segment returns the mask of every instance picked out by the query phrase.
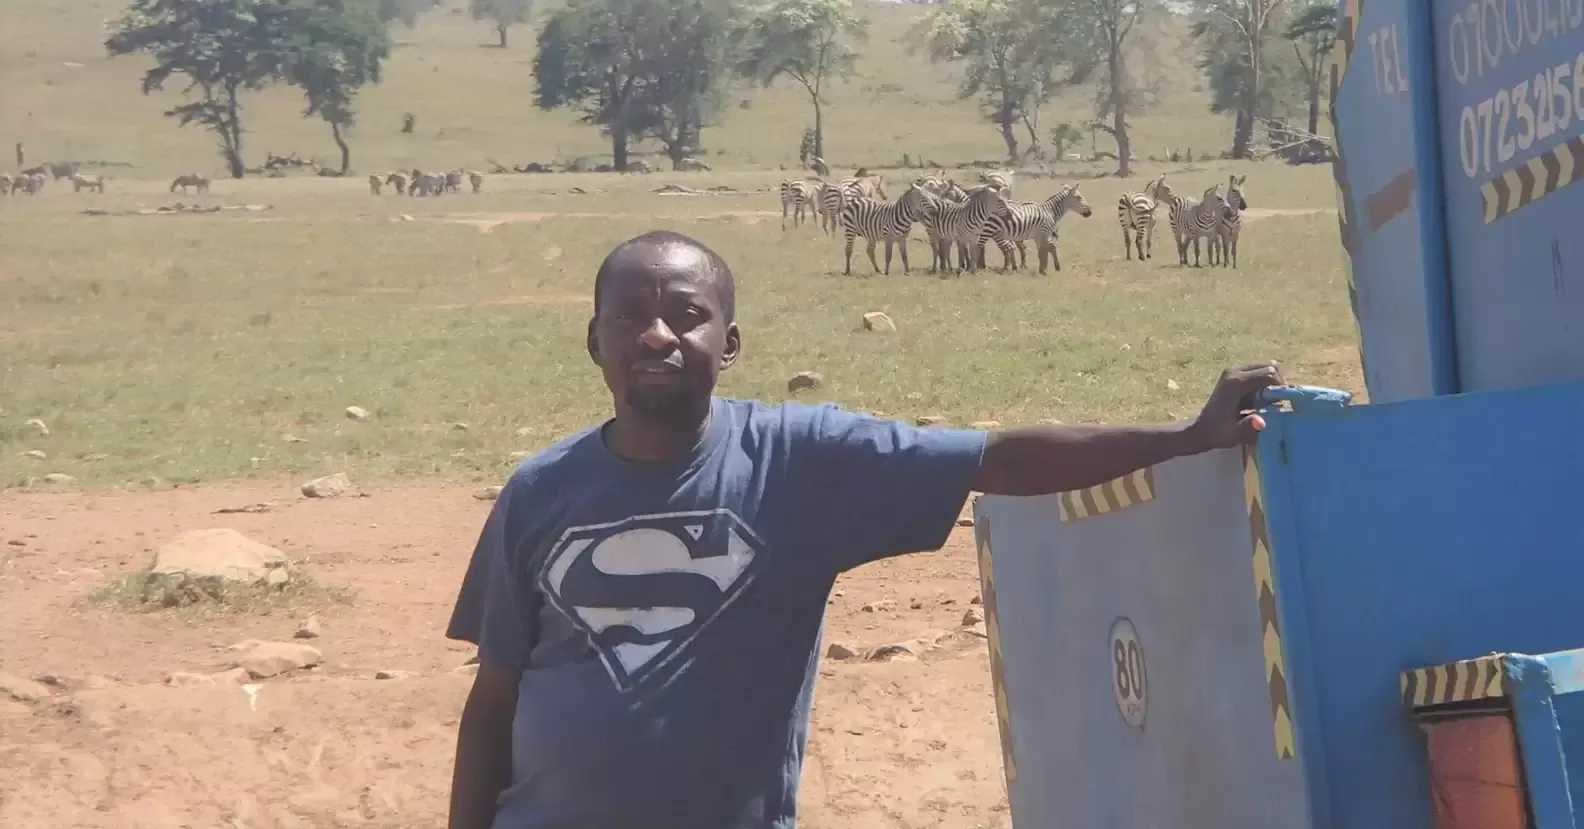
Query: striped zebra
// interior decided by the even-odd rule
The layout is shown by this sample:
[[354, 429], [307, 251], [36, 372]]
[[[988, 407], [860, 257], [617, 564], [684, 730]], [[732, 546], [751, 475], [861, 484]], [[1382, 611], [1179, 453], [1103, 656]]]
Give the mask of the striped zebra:
[[1016, 244], [1017, 268], [1026, 268], [1026, 254], [1025, 241], [1035, 241], [1039, 257], [1041, 274], [1046, 273], [1046, 259], [1047, 251], [1056, 270], [1061, 270], [1056, 248], [1059, 220], [1070, 211], [1086, 218], [1092, 216], [1092, 209], [1080, 192], [1077, 183], [1061, 187], [1056, 193], [1039, 203], [1025, 202], [1009, 203], [1007, 210], [991, 217], [984, 226], [977, 247], [981, 261], [986, 242], [994, 240], [1002, 251], [1005, 269], [1012, 268], [1011, 245]]
[[[932, 253], [931, 273], [942, 271], [950, 268], [949, 258], [942, 258], [943, 249], [949, 253], [950, 242], [944, 244], [940, 221], [941, 212], [944, 208], [965, 203], [969, 197], [967, 192], [954, 182], [942, 177], [924, 177], [915, 182], [929, 194], [925, 214], [920, 218]], [[968, 268], [967, 252], [959, 249], [959, 269]]]
[[1222, 267], [1227, 267], [1229, 258], [1231, 267], [1236, 268], [1238, 244], [1242, 222], [1241, 215], [1248, 205], [1242, 189], [1247, 177], [1231, 174], [1229, 178], [1225, 199], [1226, 205], [1222, 212], [1217, 232], [1209, 241], [1209, 262], [1213, 266], [1219, 263]]
[[967, 191], [968, 197], [963, 203], [950, 203], [942, 200], [931, 218], [936, 224], [937, 251], [936, 260], [943, 268], [950, 262], [950, 248], [954, 243], [959, 250], [958, 274], [965, 270], [976, 270], [984, 267], [984, 257], [979, 245], [982, 230], [991, 217], [1008, 209], [1006, 197], [999, 188], [987, 183]]
[[1159, 191], [1167, 177], [1163, 174], [1147, 185], [1142, 193], [1132, 192], [1124, 193], [1118, 201], [1118, 216], [1128, 260], [1132, 260], [1135, 246], [1140, 260], [1151, 258], [1156, 213], [1159, 203]]
[[1014, 175], [1012, 171], [997, 171], [999, 172], [981, 173], [979, 180], [982, 184], [995, 186], [1007, 198], [1012, 198], [1013, 192], [1013, 183]]
[[804, 222], [805, 210], [809, 211], [811, 218], [818, 213], [819, 195], [824, 183], [816, 179], [788, 179], [781, 182], [780, 193], [782, 212], [782, 230], [786, 230], [786, 221], [790, 208], [795, 228]]
[[851, 275], [851, 260], [855, 239], [861, 235], [866, 241], [866, 252], [876, 273], [882, 271], [875, 257], [876, 243], [883, 240], [886, 246], [886, 264], [884, 272], [889, 274], [894, 244], [900, 248], [900, 259], [905, 273], [909, 270], [907, 239], [913, 223], [919, 219], [926, 209], [926, 201], [930, 195], [922, 188], [912, 184], [896, 202], [886, 202], [865, 197], [844, 198], [840, 219], [845, 239], [845, 275]]
[[828, 233], [834, 233], [840, 226], [840, 217], [847, 202], [857, 198], [885, 201], [887, 197], [885, 190], [883, 176], [869, 174], [866, 170], [860, 168], [854, 177], [844, 179], [835, 184], [825, 182], [819, 195], [822, 226]]
[[1219, 183], [1205, 190], [1201, 200], [1197, 201], [1175, 195], [1163, 182], [1158, 191], [1160, 201], [1168, 207], [1172, 231], [1179, 253], [1180, 264], [1186, 266], [1188, 245], [1192, 243], [1195, 256], [1194, 267], [1200, 267], [1200, 238], [1211, 238], [1218, 230], [1221, 214], [1226, 205]]

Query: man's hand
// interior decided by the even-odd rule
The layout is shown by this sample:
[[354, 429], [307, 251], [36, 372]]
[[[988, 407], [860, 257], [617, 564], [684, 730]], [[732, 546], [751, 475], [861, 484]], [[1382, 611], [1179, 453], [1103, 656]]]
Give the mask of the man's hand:
[[1284, 384], [1278, 366], [1272, 362], [1251, 364], [1223, 371], [1207, 402], [1191, 428], [1201, 452], [1250, 443], [1265, 426], [1263, 418], [1253, 412], [1253, 396], [1263, 388]]

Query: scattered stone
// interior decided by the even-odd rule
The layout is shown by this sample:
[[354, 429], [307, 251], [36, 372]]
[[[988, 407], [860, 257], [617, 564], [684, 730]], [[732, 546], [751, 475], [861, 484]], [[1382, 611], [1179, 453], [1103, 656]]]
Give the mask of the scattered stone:
[[466, 661], [463, 665], [478, 665], [480, 662], [480, 656], [476, 653]]
[[923, 609], [924, 605], [922, 600], [918, 599], [914, 599], [910, 601], [910, 609], [915, 610], [919, 610]]
[[22, 547], [26, 546], [26, 541], [19, 539], [12, 539], [7, 541], [7, 545], [17, 547]]
[[19, 453], [19, 457], [23, 457], [38, 460], [43, 460], [47, 459], [46, 453], [40, 450], [30, 450]]
[[309, 616], [299, 627], [292, 636], [297, 639], [311, 639], [321, 637], [322, 629], [322, 625], [320, 619], [316, 616]]
[[244, 669], [252, 679], [266, 679], [296, 670], [314, 667], [322, 663], [322, 655], [319, 650], [308, 645], [285, 642], [261, 642], [245, 653], [234, 667]]
[[177, 577], [224, 582], [254, 583], [267, 581], [272, 572], [278, 571], [285, 577], [290, 564], [284, 553], [277, 549], [253, 540], [228, 527], [187, 531], [159, 548], [151, 571], [154, 576]]
[[381, 670], [376, 672], [375, 679], [380, 680], [392, 680], [405, 678], [413, 675], [413, 672], [405, 670]]
[[36, 418], [26, 420], [25, 428], [33, 432], [36, 437], [48, 437], [50, 434], [50, 430], [43, 420]]
[[873, 613], [876, 612], [887, 612], [895, 609], [895, 601], [888, 599], [862, 605], [859, 612]]
[[520, 438], [531, 437], [534, 431], [532, 427], [522, 427], [515, 430], [515, 435]]
[[90, 453], [81, 457], [81, 460], [92, 463], [99, 462], [108, 459], [109, 455], [105, 453]]
[[962, 629], [962, 633], [983, 639], [988, 639], [988, 634], [986, 625], [983, 621], [976, 624], [968, 626]]
[[917, 426], [923, 427], [938, 426], [944, 426], [949, 422], [946, 417], [938, 415], [926, 415], [916, 418], [915, 422]]
[[214, 678], [208, 675], [184, 672], [174, 672], [166, 677], [164, 684], [175, 687], [189, 687], [199, 685], [214, 685]]
[[912, 643], [893, 643], [878, 647], [870, 651], [866, 658], [869, 661], [914, 661], [918, 659], [918, 646]]
[[824, 384], [824, 378], [820, 373], [811, 371], [803, 371], [793, 376], [787, 383], [788, 392], [796, 392], [818, 388]]
[[289, 443], [304, 443], [308, 442], [307, 439], [289, 433], [282, 435], [282, 441]]
[[0, 695], [22, 703], [31, 703], [50, 697], [52, 693], [51, 689], [42, 683], [8, 674], [0, 674]]
[[68, 484], [72, 483], [76, 480], [73, 476], [62, 473], [49, 473], [42, 478], [45, 482], [51, 484]]
[[838, 643], [831, 643], [826, 650], [826, 657], [835, 660], [850, 660], [858, 657], [858, 653], [852, 648], [844, 644]]
[[490, 501], [496, 501], [503, 488], [502, 486], [488, 486], [474, 493], [474, 497], [479, 500]]
[[884, 332], [895, 332], [897, 328], [893, 320], [883, 312], [876, 311], [865, 313], [862, 318], [864, 328], [869, 331]]
[[982, 596], [976, 594], [970, 601], [971, 605], [979, 606], [983, 604]]
[[526, 450], [512, 452], [509, 457], [513, 462], [521, 462], [534, 454], [532, 451]]
[[276, 587], [283, 586], [292, 578], [286, 568], [277, 568], [269, 571], [266, 575], [265, 581], [268, 585]]
[[348, 493], [352, 488], [352, 483], [345, 473], [338, 472], [334, 474], [309, 481], [301, 486], [301, 491], [304, 496], [312, 498], [326, 498], [337, 497]]
[[234, 507], [225, 507], [215, 510], [215, 514], [259, 514], [269, 512], [272, 508], [274, 504], [266, 503], [255, 503]]
[[361, 422], [369, 419], [370, 413], [366, 410], [358, 406], [348, 406], [345, 411], [346, 418]]
[[450, 428], [454, 431], [468, 431], [470, 427], [467, 423], [458, 421], [450, 424]]
[[983, 623], [985, 619], [983, 611], [978, 608], [970, 608], [965, 613], [962, 622], [962, 626], [967, 627], [977, 624]]
[[959, 527], [973, 527], [975, 524], [975, 520], [971, 517], [964, 516], [957, 519], [956, 525]]
[[1173, 380], [1167, 380], [1166, 386], [1169, 391], [1176, 391], [1180, 389], [1180, 385]]
[[452, 669], [451, 673], [456, 675], [465, 676], [475, 676], [478, 672], [480, 666], [476, 663], [469, 663]]
[[1057, 419], [1043, 418], [1038, 421], [1039, 424], [1044, 425], [1063, 425], [1063, 421]]
[[970, 429], [987, 431], [999, 429], [1002, 425], [999, 421], [991, 420], [984, 420], [982, 421], [975, 421], [969, 424]]

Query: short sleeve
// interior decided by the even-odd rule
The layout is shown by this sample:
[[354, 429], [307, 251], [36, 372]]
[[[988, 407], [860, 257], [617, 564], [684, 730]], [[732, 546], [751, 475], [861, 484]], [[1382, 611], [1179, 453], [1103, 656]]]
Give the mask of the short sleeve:
[[804, 410], [805, 424], [791, 424], [791, 459], [810, 526], [822, 527], [821, 541], [838, 572], [885, 557], [938, 549], [945, 543], [963, 507], [982, 462], [988, 435], [984, 431], [913, 427], [897, 421], [849, 412], [829, 404]]
[[513, 671], [525, 670], [532, 645], [535, 614], [531, 588], [525, 580], [520, 566], [521, 528], [519, 513], [527, 506], [522, 494], [523, 485], [515, 477], [502, 489], [482, 530], [459, 592], [447, 632], [448, 638], [471, 642], [479, 646], [479, 660]]

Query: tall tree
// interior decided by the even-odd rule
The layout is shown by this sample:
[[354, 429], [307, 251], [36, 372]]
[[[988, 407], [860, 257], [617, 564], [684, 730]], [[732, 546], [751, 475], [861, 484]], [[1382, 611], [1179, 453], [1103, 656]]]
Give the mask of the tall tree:
[[535, 79], [535, 105], [544, 110], [571, 107], [582, 109], [582, 122], [601, 126], [610, 138], [615, 169], [626, 171], [645, 66], [638, 47], [641, 0], [586, 0], [559, 9], [550, 15], [539, 34], [533, 72]]
[[376, 14], [380, 21], [387, 24], [399, 22], [409, 29], [414, 28], [419, 18], [426, 12], [438, 5], [439, 0], [374, 0]]
[[1097, 118], [1091, 126], [1110, 135], [1117, 145], [1118, 176], [1125, 177], [1131, 174], [1131, 137], [1128, 118], [1148, 101], [1131, 58], [1139, 53], [1130, 44], [1139, 24], [1150, 11], [1155, 0], [1067, 0], [1064, 18], [1047, 25], [1047, 30], [1063, 33], [1060, 41], [1075, 81], [1088, 81], [1094, 86]]
[[390, 55], [390, 41], [386, 30], [370, 6], [362, 0], [315, 0], [310, 4], [293, 6], [294, 18], [288, 32], [283, 73], [286, 80], [303, 90], [307, 100], [304, 117], [317, 115], [328, 124], [341, 154], [341, 175], [350, 172], [351, 153], [345, 134], [355, 125], [355, 100], [363, 86], [380, 81], [382, 64]]
[[532, 7], [532, 0], [470, 0], [470, 11], [475, 21], [490, 21], [494, 26], [498, 35], [500, 48], [508, 48], [508, 31], [510, 27], [527, 22], [530, 18]]
[[731, 0], [653, 0], [645, 5], [648, 13], [639, 44], [644, 57], [636, 113], [638, 133], [661, 142], [675, 169], [697, 150], [702, 128], [710, 123], [721, 106], [726, 78], [732, 63], [736, 4]]
[[1021, 160], [1016, 126], [1022, 121], [1029, 134], [1031, 152], [1039, 149], [1038, 112], [1053, 88], [1052, 75], [1058, 55], [1055, 27], [1050, 24], [1056, 5], [1041, 7], [1028, 0], [951, 0], [918, 22], [907, 34], [910, 51], [924, 50], [935, 61], [960, 63], [964, 70], [958, 96], [965, 99], [977, 97], [987, 119], [998, 127], [1011, 165]]
[[1286, 39], [1292, 42], [1296, 59], [1299, 63], [1305, 87], [1308, 110], [1307, 131], [1312, 135], [1318, 134], [1321, 92], [1325, 69], [1336, 43], [1337, 25], [1337, 5], [1320, 0], [1303, 7], [1289, 24], [1285, 32]]
[[1232, 111], [1236, 116], [1231, 156], [1240, 159], [1249, 157], [1256, 118], [1269, 107], [1270, 91], [1264, 85], [1270, 61], [1264, 48], [1271, 24], [1287, 0], [1207, 0], [1201, 7], [1201, 19], [1193, 27], [1193, 35], [1200, 40], [1204, 55], [1199, 65], [1206, 70], [1213, 91], [1212, 111]]
[[142, 77], [143, 94], [163, 89], [169, 80], [181, 75], [188, 82], [183, 92], [194, 99], [164, 112], [165, 116], [176, 118], [181, 126], [197, 124], [214, 133], [231, 176], [241, 178], [246, 174], [243, 159], [242, 92], [261, 89], [276, 78], [280, 63], [277, 22], [279, 8], [270, 0], [133, 0], [127, 11], [113, 24], [105, 45], [111, 57], [139, 53], [149, 55], [155, 63]]
[[751, 13], [744, 31], [738, 72], [765, 87], [786, 76], [803, 87], [809, 96], [814, 112], [814, 155], [824, 157], [823, 106], [827, 80], [849, 79], [856, 69], [857, 46], [868, 38], [868, 20], [856, 15], [850, 0], [770, 0]]

